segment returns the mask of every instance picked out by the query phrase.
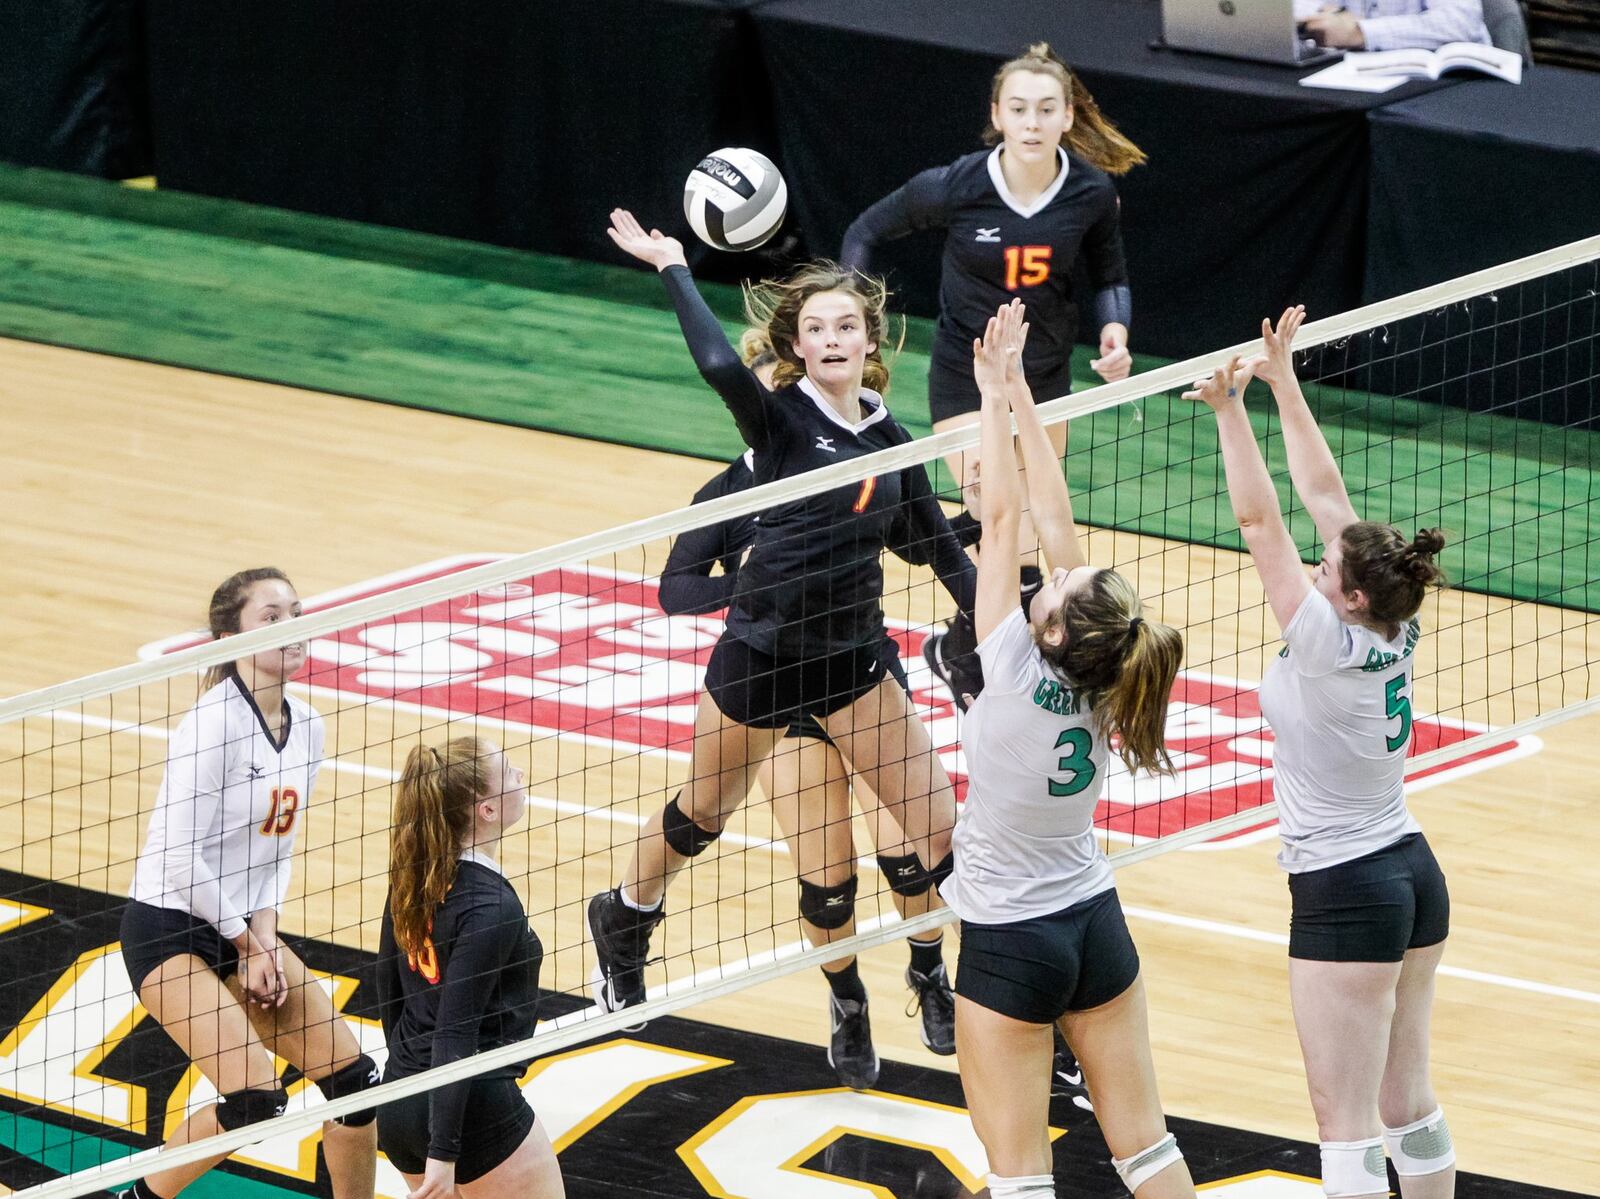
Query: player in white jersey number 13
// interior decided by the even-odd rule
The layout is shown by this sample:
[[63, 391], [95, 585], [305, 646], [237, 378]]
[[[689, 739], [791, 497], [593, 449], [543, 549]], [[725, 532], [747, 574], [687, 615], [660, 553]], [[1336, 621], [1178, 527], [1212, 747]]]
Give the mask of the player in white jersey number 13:
[[[1172, 771], [1164, 740], [1166, 708], [1183, 652], [1177, 629], [1143, 617], [1139, 595], [1119, 573], [1086, 564], [1060, 462], [1036, 413], [1020, 363], [1027, 330], [1020, 301], [1001, 308], [973, 349], [981, 409], [984, 520], [975, 619], [986, 688], [971, 708], [963, 741], [970, 775], [967, 800], [954, 835], [954, 869], [941, 894], [963, 922], [956, 990], [956, 1035], [961, 1074], [972, 1121], [988, 1155], [994, 1199], [1043, 1199], [1054, 1194], [1048, 1120], [1053, 1024], [1075, 1049], [1117, 1171], [1137, 1199], [1174, 1199], [1195, 1194], [1192, 1178], [1164, 1121], [1152, 1063], [1139, 962], [1093, 822], [1113, 735], [1130, 770]], [[1025, 612], [1018, 607], [1015, 570], [1023, 499], [1009, 418], [1015, 413], [1034, 524], [1052, 572]]]
[[[121, 925], [122, 955], [139, 1000], [215, 1088], [219, 1101], [192, 1112], [167, 1143], [182, 1144], [282, 1114], [288, 1098], [272, 1055], [284, 1057], [331, 1100], [377, 1084], [378, 1068], [361, 1050], [352, 1029], [335, 1013], [330, 996], [278, 934], [278, 912], [289, 890], [294, 846], [324, 755], [324, 728], [320, 716], [285, 687], [307, 662], [304, 644], [290, 644], [213, 668], [169, 744], [166, 768]], [[237, 573], [215, 590], [209, 609], [210, 634], [218, 639], [299, 616], [299, 597], [282, 571], [262, 568]], [[324, 1124], [323, 1143], [334, 1199], [372, 1199], [376, 1156], [375, 1109], [367, 1109]], [[146, 1174], [132, 1186], [134, 1199], [170, 1199], [223, 1158], [219, 1156]]]
[[[1185, 395], [1214, 409], [1232, 505], [1285, 643], [1260, 687], [1261, 709], [1274, 730], [1274, 794], [1292, 903], [1289, 974], [1291, 998], [1319, 1133], [1324, 1191], [1332, 1197], [1388, 1196], [1385, 1152], [1398, 1173], [1404, 1199], [1445, 1199], [1455, 1193], [1455, 1154], [1428, 1074], [1428, 1043], [1434, 979], [1450, 924], [1446, 881], [1404, 799], [1405, 758], [1412, 728], [1413, 651], [1420, 635], [1418, 616], [1427, 588], [1443, 580], [1434, 558], [1445, 542], [1439, 529], [1423, 529], [1410, 542], [1392, 525], [1358, 519], [1330, 450], [1295, 377], [1291, 345], [1305, 313], [1297, 306], [1262, 328], [1265, 353], [1246, 362], [1236, 357]], [[1252, 376], [1269, 382], [1276, 400], [1293, 484], [1327, 550], [1308, 579], [1245, 411], [1243, 395]]]

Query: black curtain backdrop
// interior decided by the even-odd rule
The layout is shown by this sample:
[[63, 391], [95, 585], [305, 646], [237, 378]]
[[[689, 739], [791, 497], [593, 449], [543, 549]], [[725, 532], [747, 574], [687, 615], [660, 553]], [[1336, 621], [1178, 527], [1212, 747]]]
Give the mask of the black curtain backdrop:
[[138, 0], [0, 0], [0, 160], [109, 178], [127, 178], [151, 171]]
[[1382, 299], [1600, 233], [1600, 75], [1554, 67], [1528, 69], [1519, 88], [1494, 80], [1473, 80], [1380, 110], [1372, 119], [1372, 186], [1367, 238], [1366, 298]]
[[484, 0], [468, 5], [442, 5], [420, 0], [265, 0], [237, 5], [155, 5], [148, 24], [154, 134], [162, 186], [519, 247], [610, 260], [616, 252], [604, 235], [607, 211], [619, 203], [681, 222], [682, 182], [701, 153], [723, 143], [762, 145], [766, 108], [740, 4], [700, 0]]
[[[979, 146], [994, 68], [1032, 41], [1048, 39], [1151, 161], [1119, 181], [1134, 298], [1133, 348], [1172, 357], [1196, 354], [1249, 336], [1261, 316], [1301, 301], [1318, 317], [1600, 230], [1600, 76], [1534, 67], [1518, 89], [1490, 81], [1416, 85], [1377, 95], [1300, 88], [1296, 70], [1155, 50], [1160, 0], [1009, 0], [1002, 5], [926, 0], [496, 0], [449, 6], [422, 0], [245, 0], [227, 6], [116, 0], [0, 0], [0, 158], [113, 176], [156, 171], [164, 187], [604, 261], [619, 261], [603, 229], [615, 204], [684, 237], [703, 275], [767, 274], [801, 255], [832, 255], [856, 213], [915, 173]], [[791, 215], [778, 242], [757, 255], [714, 255], [689, 237], [680, 211], [683, 177], [704, 152], [731, 143], [771, 154], [790, 181]], [[905, 311], [934, 312], [940, 239], [928, 234], [890, 247], [882, 258]]]
[[[1493, 80], [1474, 80], [1377, 111], [1371, 122], [1372, 178], [1367, 237], [1366, 300], [1388, 298], [1600, 233], [1600, 79], [1587, 73], [1537, 65], [1527, 71], [1519, 88]], [[1392, 330], [1397, 344], [1424, 345], [1424, 353], [1390, 359], [1387, 346], [1370, 347], [1375, 385], [1397, 394], [1409, 391], [1479, 411], [1498, 411], [1552, 423], [1593, 426], [1600, 415], [1600, 269], [1593, 262], [1406, 322]]]

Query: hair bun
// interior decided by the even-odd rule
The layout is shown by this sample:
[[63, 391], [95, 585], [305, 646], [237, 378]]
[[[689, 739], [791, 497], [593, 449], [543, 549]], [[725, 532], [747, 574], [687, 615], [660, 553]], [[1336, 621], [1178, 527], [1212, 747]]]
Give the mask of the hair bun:
[[1438, 528], [1420, 529], [1415, 538], [1402, 551], [1400, 562], [1401, 573], [1419, 583], [1429, 586], [1442, 577], [1434, 558], [1443, 548], [1446, 540], [1443, 531]]
[[1419, 530], [1409, 549], [1416, 554], [1436, 555], [1441, 552], [1447, 542], [1442, 529], [1436, 527]]

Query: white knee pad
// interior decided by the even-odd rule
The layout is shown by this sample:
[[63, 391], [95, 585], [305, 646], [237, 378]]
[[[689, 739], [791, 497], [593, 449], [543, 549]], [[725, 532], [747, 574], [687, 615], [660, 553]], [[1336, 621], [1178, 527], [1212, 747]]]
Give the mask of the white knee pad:
[[1056, 1195], [1053, 1178], [1050, 1174], [1026, 1176], [1002, 1177], [991, 1173], [986, 1178], [991, 1199], [1055, 1199]]
[[1388, 1187], [1383, 1137], [1348, 1142], [1324, 1142], [1320, 1144], [1323, 1190], [1331, 1198], [1377, 1194], [1388, 1195]]
[[1147, 1148], [1124, 1159], [1113, 1158], [1113, 1164], [1123, 1182], [1131, 1193], [1136, 1192], [1141, 1185], [1172, 1164], [1184, 1158], [1177, 1145], [1175, 1135], [1168, 1133], [1164, 1138]]
[[1385, 1127], [1383, 1139], [1398, 1174], [1403, 1177], [1421, 1176], [1440, 1172], [1454, 1165], [1456, 1157], [1449, 1128], [1441, 1108], [1436, 1108], [1432, 1113], [1416, 1121], [1398, 1128]]

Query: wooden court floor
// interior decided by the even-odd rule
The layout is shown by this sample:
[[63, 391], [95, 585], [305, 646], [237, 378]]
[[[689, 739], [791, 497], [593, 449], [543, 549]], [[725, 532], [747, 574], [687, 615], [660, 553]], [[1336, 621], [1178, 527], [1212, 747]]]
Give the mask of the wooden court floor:
[[[522, 551], [679, 506], [716, 468], [709, 463], [24, 343], [0, 341], [0, 425], [6, 442], [0, 480], [0, 693], [6, 696], [131, 661], [138, 647], [198, 624], [211, 586], [235, 569], [269, 562], [283, 567], [306, 596], [468, 551]], [[1434, 1064], [1465, 1170], [1576, 1191], [1600, 1191], [1600, 969], [1593, 920], [1600, 907], [1600, 789], [1593, 766], [1600, 719], [1549, 729], [1540, 752], [1424, 790], [1412, 802], [1451, 879], [1455, 927], [1436, 1009]], [[1164, 1102], [1174, 1115], [1315, 1141], [1288, 1005], [1284, 949], [1288, 896], [1268, 838], [1231, 847], [1172, 853], [1124, 870], [1118, 878], [1145, 966]], [[1448, 593], [1432, 613], [1418, 698], [1469, 720], [1503, 722], [1599, 690], [1596, 622], [1580, 615]], [[126, 856], [159, 779], [159, 746], [134, 750], [140, 770], [109, 769], [130, 738], [105, 737], [77, 770], [118, 782], [79, 797], [97, 837], [65, 838], [62, 811], [4, 803], [0, 865], [118, 890], [127, 886]], [[1217, 672], [1258, 679], [1265, 651], [1231, 654], [1240, 626], [1261, 621], [1253, 577], [1225, 553], [1100, 534], [1095, 540], [1190, 629], [1190, 658]], [[345, 831], [311, 828], [303, 842], [303, 898], [285, 922], [311, 935], [367, 942], [376, 923], [340, 920], [329, 897], [358, 895], [363, 916], [379, 911], [388, 788], [379, 771], [325, 776]], [[535, 880], [529, 911], [549, 913], [547, 944], [576, 946], [580, 900], [619, 867], [629, 826], [536, 811], [506, 852], [512, 874]], [[736, 885], [707, 863], [675, 906], [719, 904], [712, 930], [669, 927], [668, 952], [689, 961], [721, 923], [775, 913], [766, 884], [792, 875], [785, 858], [740, 852]], [[823, 984], [809, 972], [692, 1009], [693, 1018], [824, 1043]], [[617, 760], [592, 746], [526, 740], [513, 748], [563, 803], [604, 807], [615, 798]], [[919, 1045], [913, 1021], [899, 1017], [905, 951], [892, 945], [863, 956], [880, 1054], [948, 1069]], [[319, 700], [341, 753], [394, 744], [413, 726], [374, 710], [360, 723]], [[676, 761], [629, 760], [627, 799], [649, 806], [682, 776]], [[753, 803], [732, 829], [759, 839], [771, 831], [767, 808]], [[553, 956], [556, 986], [574, 986], [582, 966], [576, 948]], [[0, 728], [0, 763], [16, 751]]]

